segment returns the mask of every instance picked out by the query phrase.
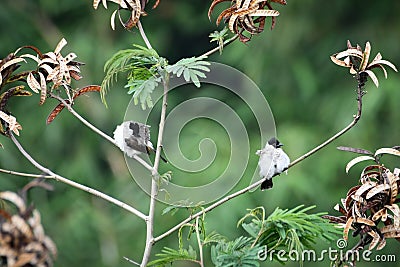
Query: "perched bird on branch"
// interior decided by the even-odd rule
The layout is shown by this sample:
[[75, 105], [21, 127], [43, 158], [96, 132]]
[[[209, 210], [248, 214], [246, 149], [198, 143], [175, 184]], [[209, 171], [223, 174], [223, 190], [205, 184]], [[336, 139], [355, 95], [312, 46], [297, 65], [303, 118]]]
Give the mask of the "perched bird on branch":
[[[125, 152], [128, 157], [132, 157], [141, 153], [151, 154], [149, 152], [155, 152], [153, 145], [150, 140], [150, 126], [138, 122], [132, 121], [127, 121], [117, 126], [114, 132], [114, 139], [121, 151]], [[161, 158], [164, 162], [168, 162], [165, 158], [161, 156]]]
[[262, 149], [257, 151], [256, 154], [260, 156], [258, 164], [260, 170], [259, 174], [265, 181], [261, 185], [261, 190], [272, 188], [273, 185], [272, 178], [273, 177], [285, 171], [287, 175], [287, 169], [290, 163], [290, 160], [288, 156], [282, 149], [283, 144], [278, 141], [274, 136], [267, 142], [266, 146]]

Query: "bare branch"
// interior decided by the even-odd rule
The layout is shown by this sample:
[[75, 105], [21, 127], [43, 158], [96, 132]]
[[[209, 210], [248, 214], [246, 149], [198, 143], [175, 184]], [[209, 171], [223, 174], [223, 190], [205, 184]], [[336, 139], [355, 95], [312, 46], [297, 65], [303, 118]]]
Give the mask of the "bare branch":
[[196, 232], [196, 236], [199, 249], [200, 261], [200, 263], [199, 263], [201, 267], [204, 267], [203, 249], [203, 247], [200, 236], [199, 225], [199, 217], [197, 217], [196, 220], [195, 228]]
[[31, 178], [42, 178], [51, 179], [55, 179], [55, 176], [48, 175], [44, 175], [38, 174], [40, 175], [35, 174], [19, 172], [4, 169], [0, 169], [1, 174], [2, 173], [6, 173], [7, 174], [19, 176]]
[[[216, 52], [220, 51], [220, 50], [219, 46], [216, 47], [206, 52], [199, 57], [207, 57], [211, 55]], [[223, 45], [224, 47], [228, 45], [238, 38], [239, 36], [240, 35], [235, 35], [229, 39], [225, 41], [224, 41]]]
[[139, 20], [137, 24], [137, 26], [141, 35], [141, 36], [145, 43], [148, 49], [152, 49], [152, 47], [145, 33], [140, 20]]
[[[19, 142], [15, 137], [12, 132], [9, 132], [10, 137], [18, 149], [25, 158], [33, 165], [38, 169], [48, 175], [42, 177], [55, 179], [57, 181], [64, 183], [81, 190], [101, 198], [120, 207], [137, 216], [143, 220], [147, 221], [147, 216], [131, 206], [114, 198], [94, 189], [76, 182], [64, 177], [54, 173], [52, 171], [41, 165], [35, 160], [25, 150]], [[32, 175], [29, 176], [32, 177]]]

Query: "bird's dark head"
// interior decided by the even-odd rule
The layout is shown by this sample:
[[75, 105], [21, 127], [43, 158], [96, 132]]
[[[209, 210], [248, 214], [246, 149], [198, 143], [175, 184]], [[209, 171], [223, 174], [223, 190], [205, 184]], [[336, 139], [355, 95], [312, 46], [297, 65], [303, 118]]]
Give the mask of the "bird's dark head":
[[279, 142], [279, 140], [274, 137], [272, 137], [268, 142], [269, 145], [271, 145], [276, 148], [279, 148], [283, 146], [283, 144]]

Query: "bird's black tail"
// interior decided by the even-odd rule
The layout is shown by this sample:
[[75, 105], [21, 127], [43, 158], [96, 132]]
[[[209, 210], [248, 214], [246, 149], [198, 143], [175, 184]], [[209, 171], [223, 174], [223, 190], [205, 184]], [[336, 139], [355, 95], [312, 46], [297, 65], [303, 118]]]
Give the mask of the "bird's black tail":
[[265, 179], [263, 183], [261, 185], [261, 189], [262, 191], [268, 189], [272, 188], [273, 186], [272, 178], [270, 179]]

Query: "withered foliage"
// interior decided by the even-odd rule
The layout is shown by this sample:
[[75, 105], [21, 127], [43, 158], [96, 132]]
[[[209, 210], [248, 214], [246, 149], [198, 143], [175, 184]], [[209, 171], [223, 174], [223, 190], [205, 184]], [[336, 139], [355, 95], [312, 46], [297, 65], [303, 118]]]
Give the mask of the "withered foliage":
[[[231, 6], [223, 11], [217, 18], [216, 24], [219, 25], [222, 20], [227, 24], [232, 33], [238, 34], [240, 41], [245, 43], [250, 41], [252, 35], [259, 34], [264, 30], [266, 18], [271, 16], [272, 20], [271, 30], [275, 25], [275, 17], [279, 15], [278, 11], [273, 9], [270, 2], [280, 3], [278, 4], [286, 5], [286, 0], [214, 0], [211, 5], [208, 12], [208, 17], [211, 18], [211, 14], [216, 6], [217, 5], [223, 2], [231, 2]], [[245, 35], [244, 32], [250, 33], [250, 37]]]
[[[73, 60], [77, 57], [75, 53], [69, 53], [64, 57], [61, 53], [62, 48], [67, 44], [67, 41], [63, 38], [57, 45], [54, 52], [49, 52], [44, 54], [38, 53], [38, 56], [34, 56], [30, 54], [26, 54], [19, 56], [22, 58], [30, 58], [36, 61], [38, 65], [38, 70], [30, 72], [27, 76], [26, 79], [28, 86], [36, 93], [40, 93], [40, 100], [39, 104], [42, 105], [47, 97], [47, 88], [48, 82], [52, 82], [50, 90], [52, 91], [62, 86], [67, 94], [68, 99], [72, 99], [73, 91], [70, 86], [72, 79], [79, 80], [83, 77], [80, 74], [80, 66], [84, 64]], [[37, 47], [34, 51], [38, 51]]]
[[353, 250], [363, 249], [367, 245], [369, 250], [375, 249], [380, 250], [385, 246], [387, 238], [395, 238], [400, 241], [400, 209], [398, 205], [400, 201], [398, 197], [400, 188], [400, 169], [396, 168], [392, 171], [379, 162], [380, 157], [384, 154], [390, 154], [400, 156], [400, 152], [393, 148], [383, 148], [378, 150], [373, 154], [366, 150], [354, 149], [347, 149], [342, 147], [338, 149], [359, 153], [366, 154], [358, 157], [349, 162], [345, 169], [347, 173], [353, 165], [366, 160], [374, 160], [375, 164], [366, 167], [362, 170], [358, 185], [350, 188], [345, 197], [341, 199], [341, 205], [337, 204], [334, 209], [338, 211], [343, 215], [339, 216], [323, 216], [343, 228], [343, 237], [346, 241], [351, 230], [353, 237], [359, 236], [360, 240]]
[[[7, 109], [7, 104], [10, 98], [16, 96], [31, 96], [32, 92], [40, 95], [39, 105], [44, 104], [47, 98], [56, 96], [64, 98], [67, 103], [72, 105], [74, 99], [84, 93], [92, 91], [100, 91], [99, 86], [92, 85], [79, 89], [72, 89], [71, 84], [72, 80], [79, 80], [83, 77], [80, 74], [80, 67], [83, 63], [76, 61], [77, 56], [74, 52], [69, 53], [64, 57], [61, 52], [68, 42], [63, 38], [57, 45], [54, 51], [43, 53], [37, 48], [33, 46], [23, 46], [0, 61], [0, 118], [1, 122], [0, 127], [0, 133], [6, 136], [9, 130], [18, 135], [22, 127]], [[37, 64], [33, 70], [18, 71], [22, 64], [27, 62], [27, 58], [32, 60]], [[48, 117], [47, 123], [50, 123], [59, 113], [65, 105], [59, 104]], [[28, 49], [34, 53], [21, 54], [22, 51]], [[30, 89], [29, 91], [25, 89], [26, 84]], [[20, 84], [25, 82], [25, 86]]]
[[[144, 11], [146, 6], [149, 1], [147, 0], [101, 0], [103, 5], [107, 10], [107, 1], [117, 3], [120, 7], [114, 11], [111, 17], [111, 25], [112, 29], [115, 29], [115, 17], [117, 13], [122, 26], [128, 30], [132, 28], [137, 24], [139, 20], [141, 15], [147, 15], [145, 11]], [[130, 12], [130, 16], [128, 20], [124, 22], [121, 17], [120, 10], [127, 10]], [[94, 0], [93, 5], [94, 9], [97, 9], [100, 3], [100, 0]], [[156, 8], [159, 4], [160, 0], [156, 0], [156, 1], [152, 8]]]
[[[101, 87], [97, 85], [90, 85], [82, 88], [76, 92], [75, 93], [72, 98], [73, 99], [77, 98], [79, 96], [88, 92], [92, 92], [95, 91], [99, 92], [101, 91]], [[47, 118], [46, 123], [48, 124], [52, 122], [56, 117], [65, 107], [66, 106], [62, 103], [60, 103], [54, 108]], [[72, 103], [67, 99], [65, 99], [65, 102], [72, 105], [74, 103]]]
[[53, 266], [53, 259], [57, 254], [57, 250], [54, 243], [45, 233], [42, 225], [39, 211], [31, 207], [27, 207], [24, 200], [17, 194], [13, 192], [6, 191], [0, 193], [0, 198], [3, 203], [2, 207], [6, 207], [4, 200], [11, 203], [16, 206], [16, 213], [11, 213], [8, 209], [0, 208], [0, 258], [1, 266], [14, 267], [30, 266], [45, 267]]
[[371, 46], [369, 42], [366, 42], [364, 52], [358, 44], [354, 47], [352, 45], [349, 40], [347, 42], [347, 50], [337, 53], [331, 56], [331, 60], [336, 64], [345, 67], [350, 68], [350, 73], [354, 75], [357, 74], [362, 75], [369, 76], [377, 87], [379, 86], [379, 82], [375, 74], [372, 70], [376, 68], [380, 68], [383, 70], [385, 78], [387, 78], [387, 72], [383, 65], [388, 66], [397, 72], [397, 69], [394, 64], [386, 60], [382, 59], [382, 56], [379, 52], [371, 62], [370, 61]]

